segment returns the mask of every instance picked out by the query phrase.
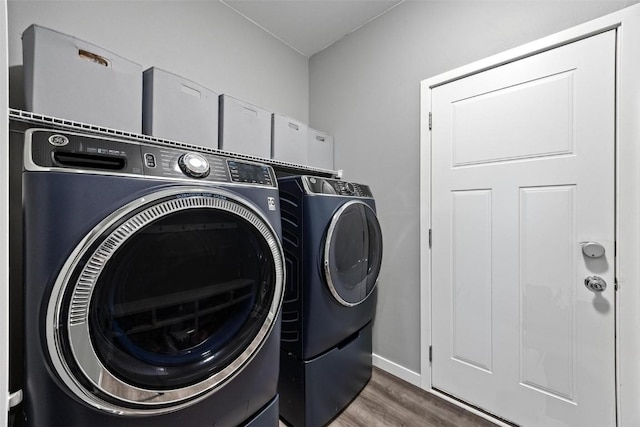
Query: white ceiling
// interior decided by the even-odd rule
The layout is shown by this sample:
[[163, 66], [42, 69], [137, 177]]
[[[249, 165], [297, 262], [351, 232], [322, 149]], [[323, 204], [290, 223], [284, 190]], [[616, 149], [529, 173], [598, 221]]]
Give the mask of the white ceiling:
[[219, 0], [285, 43], [304, 56], [309, 57], [336, 42], [346, 35], [391, 9], [405, 0]]

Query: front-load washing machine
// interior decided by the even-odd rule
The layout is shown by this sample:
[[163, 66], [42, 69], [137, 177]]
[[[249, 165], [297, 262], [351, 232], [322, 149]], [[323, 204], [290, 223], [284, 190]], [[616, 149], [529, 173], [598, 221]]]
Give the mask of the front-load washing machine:
[[382, 231], [376, 215], [375, 201], [368, 186], [332, 179], [310, 176], [292, 176], [279, 178], [279, 187], [283, 237], [287, 274], [283, 307], [281, 371], [279, 387], [281, 416], [293, 426], [320, 426], [328, 422], [350, 402], [364, 386], [371, 376], [372, 357], [371, 328], [375, 313], [377, 293], [376, 286], [382, 259]]
[[25, 418], [28, 426], [202, 426], [278, 426], [278, 380], [280, 315], [284, 276], [277, 180], [271, 167], [182, 148], [41, 129], [12, 134], [12, 143], [24, 138], [24, 169], [22, 181], [24, 210], [24, 288]]

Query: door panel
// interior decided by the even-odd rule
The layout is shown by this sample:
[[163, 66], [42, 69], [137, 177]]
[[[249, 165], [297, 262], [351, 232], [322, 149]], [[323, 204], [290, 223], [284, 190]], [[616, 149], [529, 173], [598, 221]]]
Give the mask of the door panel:
[[[440, 86], [432, 89], [432, 303], [433, 387], [513, 422], [528, 426], [615, 426], [614, 266], [615, 206], [615, 31], [609, 31]], [[595, 241], [605, 246], [605, 256], [597, 258], [584, 257], [580, 242]], [[610, 285], [602, 292], [592, 292], [583, 285], [586, 276], [600, 276]]]
[[492, 306], [491, 293], [491, 190], [486, 190], [452, 191], [453, 237], [453, 290], [453, 342], [452, 357], [483, 370], [492, 371], [492, 362], [491, 310]]
[[[573, 70], [541, 78], [453, 102], [453, 124], [454, 166], [547, 156], [572, 152], [572, 115], [571, 102], [573, 82]], [[494, 125], [496, 116], [501, 118], [502, 131], [496, 135]], [[519, 134], [518, 144], [514, 144], [508, 135]], [[483, 140], [482, 146], [477, 144], [477, 140]], [[470, 121], [474, 123], [473, 127], [467, 126]], [[513, 110], [513, 104], [517, 104], [518, 108]]]
[[520, 248], [519, 252], [520, 266], [520, 291], [521, 383], [534, 389], [572, 401], [574, 400], [576, 342], [575, 338], [574, 279], [577, 275], [575, 259], [577, 255], [575, 213], [575, 186], [559, 186], [555, 187], [537, 187], [520, 189]]

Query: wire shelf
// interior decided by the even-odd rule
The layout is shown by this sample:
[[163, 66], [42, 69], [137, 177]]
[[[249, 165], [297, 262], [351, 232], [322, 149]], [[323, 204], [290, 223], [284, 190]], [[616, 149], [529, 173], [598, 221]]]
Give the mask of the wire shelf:
[[143, 142], [149, 144], [185, 149], [191, 151], [211, 153], [239, 159], [267, 164], [271, 166], [278, 172], [289, 174], [305, 174], [337, 178], [342, 178], [342, 171], [331, 170], [302, 165], [238, 153], [194, 145], [174, 140], [164, 139], [142, 134], [89, 124], [15, 109], [9, 109], [9, 119], [26, 123], [52, 128], [75, 131], [82, 131], [87, 133], [111, 136], [134, 141]]

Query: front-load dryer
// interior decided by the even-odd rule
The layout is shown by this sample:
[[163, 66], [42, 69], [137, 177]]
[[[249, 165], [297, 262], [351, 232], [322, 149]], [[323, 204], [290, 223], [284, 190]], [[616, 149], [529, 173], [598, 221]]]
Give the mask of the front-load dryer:
[[281, 416], [293, 426], [320, 426], [332, 419], [364, 386], [371, 376], [371, 328], [375, 313], [377, 293], [376, 286], [382, 259], [382, 232], [376, 213], [375, 201], [368, 186], [339, 180], [310, 176], [292, 176], [279, 178], [279, 186], [283, 236], [287, 275], [283, 307], [281, 371], [279, 388]]
[[19, 135], [25, 143], [23, 180], [24, 218], [25, 415], [28, 426], [120, 426], [278, 426], [278, 379], [280, 315], [284, 273], [277, 181], [270, 166], [226, 158], [210, 152], [196, 152], [180, 147], [119, 140], [52, 130], [29, 130]]

